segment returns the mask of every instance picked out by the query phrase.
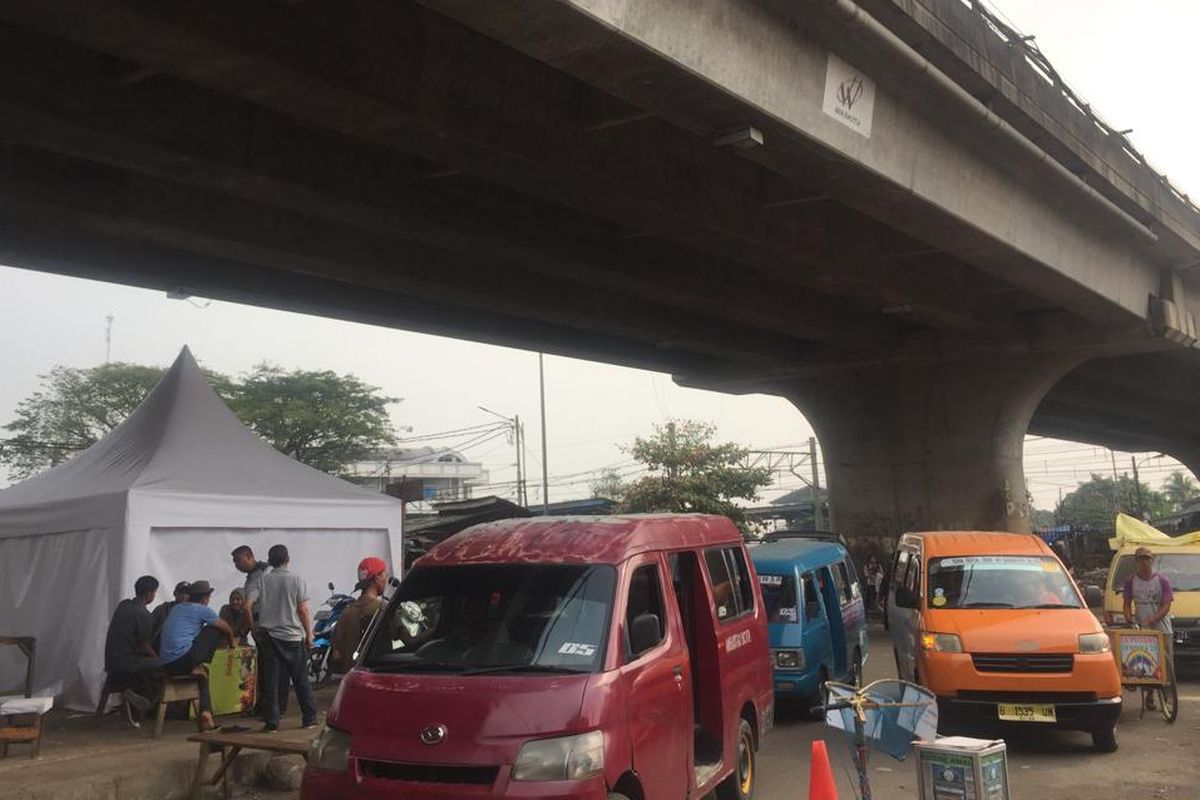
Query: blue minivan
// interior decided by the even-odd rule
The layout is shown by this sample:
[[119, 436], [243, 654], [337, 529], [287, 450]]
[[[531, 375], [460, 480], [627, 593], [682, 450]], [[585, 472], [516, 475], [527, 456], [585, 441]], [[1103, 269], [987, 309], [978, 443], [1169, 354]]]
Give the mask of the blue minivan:
[[753, 547], [750, 552], [760, 583], [769, 625], [770, 644], [774, 666], [774, 686], [777, 698], [817, 699], [826, 679], [858, 685], [868, 653], [865, 606], [856, 572], [848, 552], [835, 535], [803, 532], [777, 532], [769, 535], [766, 543]]

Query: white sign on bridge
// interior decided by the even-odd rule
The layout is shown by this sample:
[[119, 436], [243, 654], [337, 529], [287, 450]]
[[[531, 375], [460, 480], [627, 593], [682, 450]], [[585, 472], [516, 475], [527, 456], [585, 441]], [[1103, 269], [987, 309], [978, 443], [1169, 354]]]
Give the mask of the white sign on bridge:
[[876, 86], [864, 73], [830, 52], [828, 64], [823, 103], [823, 111], [868, 139], [871, 133]]

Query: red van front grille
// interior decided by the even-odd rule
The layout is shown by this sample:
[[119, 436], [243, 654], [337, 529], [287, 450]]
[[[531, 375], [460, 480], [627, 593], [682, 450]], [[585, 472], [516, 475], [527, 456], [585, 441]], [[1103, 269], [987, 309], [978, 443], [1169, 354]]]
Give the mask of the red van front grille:
[[980, 672], [1003, 673], [1069, 673], [1073, 670], [1074, 656], [1068, 653], [1051, 653], [983, 654], [972, 654], [975, 669]]
[[364, 775], [373, 778], [418, 783], [429, 783], [491, 786], [495, 781], [499, 770], [498, 766], [484, 767], [445, 765], [413, 764], [368, 760], [359, 760], [359, 766]]

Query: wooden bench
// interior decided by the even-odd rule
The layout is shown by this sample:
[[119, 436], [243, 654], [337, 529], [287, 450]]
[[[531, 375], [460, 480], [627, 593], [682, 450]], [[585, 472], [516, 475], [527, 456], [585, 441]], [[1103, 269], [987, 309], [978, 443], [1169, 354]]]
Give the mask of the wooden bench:
[[[224, 798], [231, 798], [228, 782], [228, 770], [243, 749], [259, 750], [279, 754], [307, 754], [313, 737], [310, 732], [304, 730], [302, 737], [294, 738], [279, 734], [271, 735], [259, 733], [223, 733], [218, 730], [189, 736], [188, 741], [200, 743], [200, 752], [189, 795], [192, 800], [198, 800], [205, 785], [214, 786], [221, 782]], [[206, 779], [205, 774], [209, 757], [219, 751], [221, 755], [221, 762], [214, 774]]]
[[7, 758], [9, 745], [13, 743], [30, 743], [30, 759], [36, 758], [39, 752], [42, 733], [42, 718], [53, 706], [53, 697], [38, 697], [36, 698], [0, 698], [0, 758]]
[[36, 660], [36, 638], [28, 636], [0, 636], [0, 646], [8, 645], [17, 647], [26, 658], [27, 665], [24, 692], [24, 697], [31, 697], [33, 692], [33, 682]]
[[[195, 717], [199, 729], [200, 725], [200, 698], [199, 679], [192, 675], [163, 677], [162, 696], [156, 707], [153, 737], [161, 736], [169, 703], [187, 701]], [[109, 696], [120, 691], [106, 678], [95, 713], [97, 718], [101, 718], [106, 714]]]
[[200, 718], [200, 689], [199, 678], [192, 675], [164, 677], [162, 696], [157, 707], [154, 737], [160, 736], [163, 728], [168, 703], [187, 701], [194, 715], [198, 729], [202, 729], [202, 724]]

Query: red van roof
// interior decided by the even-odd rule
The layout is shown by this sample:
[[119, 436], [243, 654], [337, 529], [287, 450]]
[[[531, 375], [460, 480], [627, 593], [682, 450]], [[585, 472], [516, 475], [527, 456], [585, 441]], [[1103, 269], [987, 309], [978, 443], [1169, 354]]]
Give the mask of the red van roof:
[[741, 534], [729, 519], [721, 516], [693, 514], [634, 514], [608, 517], [544, 517], [502, 520], [472, 526], [439, 544], [416, 563], [422, 564], [545, 562], [558, 563], [620, 563], [636, 553], [742, 542]]

